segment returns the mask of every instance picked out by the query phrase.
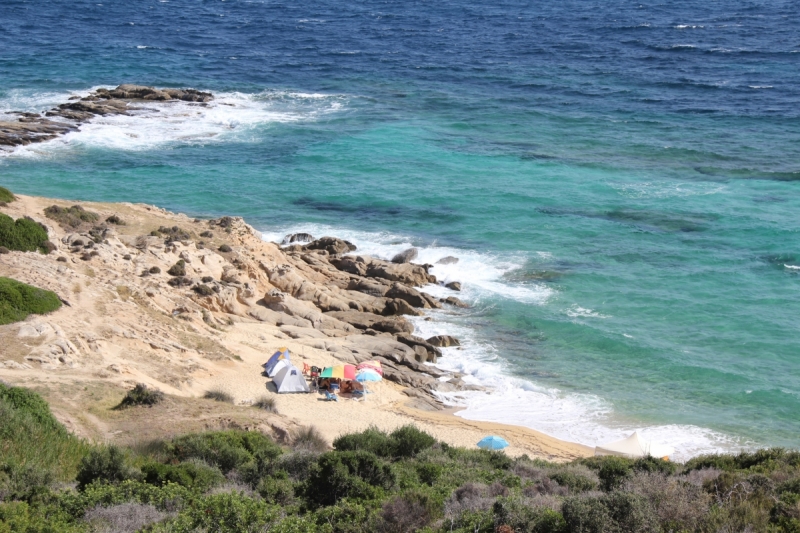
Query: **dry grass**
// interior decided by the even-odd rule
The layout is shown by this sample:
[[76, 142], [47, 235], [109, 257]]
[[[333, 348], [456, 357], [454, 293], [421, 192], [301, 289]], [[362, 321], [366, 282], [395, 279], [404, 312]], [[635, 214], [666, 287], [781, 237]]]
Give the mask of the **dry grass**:
[[252, 405], [259, 409], [272, 413], [278, 413], [275, 398], [270, 396], [263, 396]]
[[229, 403], [233, 404], [234, 400], [233, 396], [227, 392], [220, 389], [212, 389], [204, 392], [203, 398], [221, 402]]

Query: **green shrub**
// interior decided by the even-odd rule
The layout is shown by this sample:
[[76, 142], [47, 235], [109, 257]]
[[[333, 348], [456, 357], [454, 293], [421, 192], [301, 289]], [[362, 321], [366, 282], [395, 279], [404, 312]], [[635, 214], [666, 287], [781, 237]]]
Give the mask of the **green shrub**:
[[115, 214], [110, 216], [106, 218], [106, 222], [111, 224], [118, 225], [126, 225], [126, 223], [119, 216]]
[[714, 468], [727, 471], [740, 470], [748, 470], [768, 473], [788, 467], [793, 468], [800, 468], [800, 451], [788, 450], [781, 448], [773, 448], [769, 449], [761, 449], [754, 452], [742, 452], [736, 455], [722, 454], [714, 454], [698, 456], [688, 461], [685, 466], [686, 470], [695, 470], [705, 468]]
[[392, 455], [392, 444], [387, 434], [375, 427], [371, 427], [361, 432], [342, 435], [333, 441], [333, 447], [338, 451], [366, 451], [374, 454], [380, 457], [387, 457]]
[[58, 480], [64, 481], [73, 479], [79, 463], [89, 448], [87, 444], [71, 434], [53, 417], [47, 404], [39, 395], [27, 389], [16, 387], [10, 387], [0, 383], [0, 461], [0, 465], [6, 469], [6, 476], [10, 478], [32, 475], [38, 471], [51, 473]]
[[562, 512], [569, 532], [580, 533], [601, 533], [612, 531], [646, 533], [650, 532], [655, 533], [660, 531], [658, 520], [653, 509], [645, 498], [637, 494], [619, 491], [615, 491], [598, 497], [573, 497], [565, 499], [562, 508]]
[[175, 465], [163, 464], [156, 462], [147, 462], [141, 468], [144, 481], [149, 484], [160, 486], [173, 483], [202, 492], [220, 484], [225, 480], [219, 469], [211, 467], [203, 462], [192, 460]]
[[82, 524], [76, 523], [69, 515], [38, 506], [33, 506], [23, 502], [13, 502], [11, 503], [0, 503], [0, 533], [87, 533], [87, 528]]
[[596, 456], [580, 460], [580, 461], [591, 469], [596, 471], [600, 481], [600, 488], [605, 491], [610, 491], [618, 487], [627, 479], [632, 475], [634, 468], [634, 460], [615, 456]]
[[230, 246], [226, 244], [222, 244], [219, 248], [219, 251], [224, 253], [231, 252], [232, 250], [232, 248]]
[[345, 452], [330, 452], [322, 455], [309, 477], [299, 490], [302, 495], [311, 506], [335, 505], [341, 498], [361, 499], [365, 500], [374, 499], [394, 485], [396, 477], [390, 465], [385, 463], [372, 453], [364, 451], [349, 451]]
[[0, 202], [4, 202], [8, 203], [12, 202], [16, 200], [16, 198], [11, 191], [4, 187], [0, 187]]
[[268, 502], [284, 506], [292, 502], [294, 498], [294, 483], [284, 475], [284, 477], [274, 476], [267, 476], [261, 479], [256, 489], [263, 499]]
[[44, 209], [45, 216], [56, 221], [65, 229], [76, 228], [80, 227], [84, 223], [94, 223], [99, 219], [99, 215], [93, 212], [87, 211], [82, 207], [77, 205], [67, 208], [54, 205]]
[[203, 284], [198, 284], [193, 287], [194, 292], [201, 296], [210, 296], [214, 294], [213, 289], [207, 285]]
[[444, 469], [442, 465], [434, 463], [425, 462], [417, 465], [416, 469], [418, 477], [421, 482], [430, 486], [433, 486], [440, 478]]
[[0, 277], [0, 325], [21, 321], [31, 314], [45, 314], [59, 309], [63, 303], [55, 293], [28, 285], [9, 278]]
[[509, 526], [514, 531], [531, 531], [539, 533], [567, 533], [566, 523], [560, 512], [546, 506], [534, 505], [527, 501], [511, 497], [500, 497], [493, 505], [492, 510], [496, 524]]
[[14, 462], [8, 462], [0, 465], [0, 501], [9, 500], [29, 500], [38, 494], [46, 492], [55, 479], [54, 472], [49, 468], [44, 468], [37, 465], [21, 465]]
[[47, 230], [40, 224], [27, 217], [23, 217], [15, 220], [4, 214], [0, 213], [0, 246], [16, 251], [39, 251], [46, 254], [49, 250], [48, 243], [52, 246], [48, 239]]
[[95, 482], [113, 484], [139, 477], [139, 472], [128, 465], [125, 451], [116, 446], [112, 445], [107, 447], [100, 447], [92, 450], [82, 459], [76, 479], [79, 489], [83, 489], [88, 485]]
[[566, 487], [573, 493], [583, 492], [595, 489], [597, 486], [597, 481], [588, 475], [579, 472], [572, 468], [567, 467], [550, 473], [547, 477], [556, 482], [561, 486]]
[[413, 457], [422, 451], [433, 446], [436, 442], [432, 436], [420, 430], [412, 425], [407, 425], [393, 431], [389, 436], [392, 443], [392, 452], [394, 457]]
[[168, 269], [167, 273], [172, 276], [186, 276], [185, 261], [182, 259], [181, 259], [172, 266]]
[[179, 461], [184, 461], [191, 458], [201, 459], [210, 465], [219, 468], [224, 474], [258, 461], [265, 463], [272, 461], [281, 454], [281, 449], [262, 433], [233, 430], [197, 434], [192, 434], [176, 438], [167, 444], [166, 451], [168, 456]]
[[117, 407], [118, 408], [122, 408], [136, 406], [153, 406], [163, 401], [165, 395], [161, 391], [154, 389], [150, 389], [144, 384], [138, 384], [133, 389], [127, 392], [125, 396]]
[[154, 531], [168, 531], [174, 533], [189, 533], [199, 531], [212, 531], [216, 533], [240, 533], [244, 531], [263, 531], [272, 530], [269, 526], [281, 517], [281, 508], [261, 500], [251, 498], [237, 491], [206, 496], [199, 499], [190, 506], [185, 507], [176, 518], [164, 524], [162, 529], [158, 525], [154, 527]]

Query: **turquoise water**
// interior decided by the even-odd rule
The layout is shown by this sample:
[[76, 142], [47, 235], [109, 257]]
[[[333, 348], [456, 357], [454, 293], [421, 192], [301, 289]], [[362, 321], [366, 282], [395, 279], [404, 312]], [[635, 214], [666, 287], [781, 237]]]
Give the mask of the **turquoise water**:
[[64, 139], [0, 154], [0, 183], [18, 192], [80, 199], [146, 202], [198, 216], [241, 215], [272, 239], [294, 230], [349, 236], [364, 250], [386, 257], [412, 244], [427, 262], [452, 254], [462, 261], [433, 271], [444, 280], [460, 280], [473, 309], [465, 313], [435, 312], [436, 322], [418, 322], [419, 334], [452, 332], [465, 339], [465, 350], [447, 355], [441, 364], [496, 388], [494, 394], [450, 395], [447, 400], [466, 407], [461, 416], [522, 424], [592, 445], [642, 428], [645, 435], [676, 446], [682, 454], [755, 445], [797, 446], [800, 432], [800, 193], [799, 19], [790, 3], [696, 5], [578, 4], [370, 4], [326, 2], [306, 7], [266, 2], [169, 2], [124, 6], [54, 1], [44, 10], [22, 1], [0, 6], [0, 111], [41, 110], [94, 87], [128, 81], [211, 90], [219, 96], [210, 108], [178, 104], [132, 117], [97, 119]]

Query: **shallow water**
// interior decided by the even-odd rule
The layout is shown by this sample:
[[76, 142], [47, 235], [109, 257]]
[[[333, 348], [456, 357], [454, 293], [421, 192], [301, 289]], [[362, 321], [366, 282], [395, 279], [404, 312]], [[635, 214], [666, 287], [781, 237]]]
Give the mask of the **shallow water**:
[[617, 438], [635, 428], [688, 454], [751, 445], [797, 446], [800, 432], [800, 222], [800, 68], [800, 16], [791, 2], [641, 3], [620, 2], [378, 3], [328, 1], [300, 6], [283, 2], [235, 1], [113, 3], [57, 0], [48, 3], [9, 1], [0, 6], [0, 111], [43, 110], [96, 87], [128, 82], [201, 88], [218, 95], [212, 106], [170, 105], [129, 117], [102, 118], [59, 140], [0, 154], [0, 183], [19, 192], [69, 198], [147, 202], [201, 216], [239, 214], [274, 239], [295, 230], [349, 237], [365, 251], [386, 257], [411, 245], [419, 246], [424, 262], [455, 254], [461, 262], [433, 269], [440, 278], [464, 283], [462, 298], [475, 304], [468, 313], [435, 312], [436, 322], [417, 322], [421, 335], [452, 331], [465, 340], [464, 350], [449, 350], [441, 364], [497, 388], [497, 392], [446, 398], [467, 408], [460, 415], [523, 424], [589, 445]]

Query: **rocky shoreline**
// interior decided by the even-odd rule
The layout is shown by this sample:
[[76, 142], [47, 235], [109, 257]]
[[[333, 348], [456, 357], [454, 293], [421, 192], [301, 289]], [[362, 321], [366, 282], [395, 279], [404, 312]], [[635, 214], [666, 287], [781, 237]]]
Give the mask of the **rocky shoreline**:
[[16, 121], [0, 121], [0, 146], [13, 147], [48, 141], [73, 131], [77, 131], [82, 123], [98, 116], [115, 115], [129, 115], [133, 112], [144, 109], [140, 106], [148, 103], [177, 101], [192, 102], [202, 105], [213, 100], [213, 94], [192, 89], [158, 88], [137, 85], [123, 84], [114, 89], [101, 88], [85, 97], [73, 97], [67, 102], [47, 111], [40, 113], [13, 111], [8, 114], [19, 116]]

